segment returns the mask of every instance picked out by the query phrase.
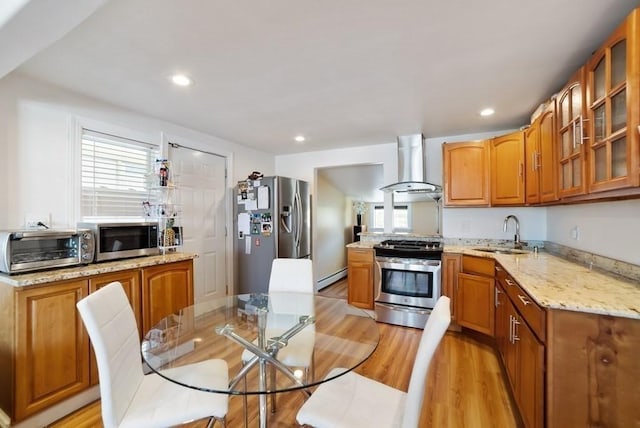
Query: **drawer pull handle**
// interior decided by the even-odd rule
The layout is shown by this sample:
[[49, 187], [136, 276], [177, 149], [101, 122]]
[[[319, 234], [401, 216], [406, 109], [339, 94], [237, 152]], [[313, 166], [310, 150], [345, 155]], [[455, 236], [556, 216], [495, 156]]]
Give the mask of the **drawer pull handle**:
[[518, 297], [525, 306], [531, 304], [531, 300], [530, 302], [526, 297], [519, 294], [518, 293]]
[[513, 286], [516, 284], [513, 281], [508, 278], [506, 278], [505, 281], [509, 286]]

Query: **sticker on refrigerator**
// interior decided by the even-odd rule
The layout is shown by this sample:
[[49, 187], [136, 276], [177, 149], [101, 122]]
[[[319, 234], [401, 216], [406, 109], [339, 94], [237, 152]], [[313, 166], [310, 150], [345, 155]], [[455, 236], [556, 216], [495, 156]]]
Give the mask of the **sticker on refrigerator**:
[[265, 236], [270, 236], [272, 232], [272, 223], [270, 222], [263, 222], [261, 226], [262, 230], [262, 235]]

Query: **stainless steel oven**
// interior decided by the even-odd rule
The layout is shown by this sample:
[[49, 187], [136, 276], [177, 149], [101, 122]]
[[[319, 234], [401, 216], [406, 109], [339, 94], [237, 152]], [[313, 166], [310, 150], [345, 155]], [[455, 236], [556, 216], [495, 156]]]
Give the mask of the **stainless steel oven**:
[[426, 242], [418, 241], [405, 241], [401, 244], [397, 241], [385, 241], [386, 245], [375, 246], [376, 254], [376, 262], [379, 269], [375, 303], [375, 309], [377, 320], [382, 322], [418, 328], [423, 328], [430, 313], [441, 293], [441, 244], [435, 244], [429, 240], [432, 246], [428, 247]]

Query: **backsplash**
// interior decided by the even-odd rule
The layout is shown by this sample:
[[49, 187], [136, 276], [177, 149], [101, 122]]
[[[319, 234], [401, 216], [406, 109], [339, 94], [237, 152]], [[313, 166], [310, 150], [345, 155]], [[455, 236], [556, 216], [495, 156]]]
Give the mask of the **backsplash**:
[[548, 241], [545, 241], [545, 251], [557, 256], [579, 264], [583, 265], [636, 281], [640, 282], [640, 266], [591, 253]]

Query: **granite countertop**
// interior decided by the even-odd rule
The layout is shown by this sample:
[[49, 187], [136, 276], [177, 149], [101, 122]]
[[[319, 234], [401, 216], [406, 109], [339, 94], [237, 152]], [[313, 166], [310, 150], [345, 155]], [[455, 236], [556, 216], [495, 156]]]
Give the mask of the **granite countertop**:
[[67, 268], [47, 270], [29, 273], [12, 275], [0, 274], [0, 283], [6, 284], [16, 287], [22, 287], [47, 283], [51, 282], [78, 278], [101, 274], [145, 267], [193, 259], [198, 256], [192, 253], [186, 253], [179, 252], [162, 255], [140, 257], [109, 262], [105, 262]]
[[540, 306], [552, 309], [560, 309], [640, 319], [640, 284], [632, 280], [614, 276], [555, 256], [542, 251], [537, 254], [531, 252], [516, 255], [489, 253], [474, 250], [470, 247], [462, 246], [446, 245], [444, 249], [445, 253], [456, 253], [495, 259]]

